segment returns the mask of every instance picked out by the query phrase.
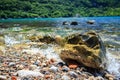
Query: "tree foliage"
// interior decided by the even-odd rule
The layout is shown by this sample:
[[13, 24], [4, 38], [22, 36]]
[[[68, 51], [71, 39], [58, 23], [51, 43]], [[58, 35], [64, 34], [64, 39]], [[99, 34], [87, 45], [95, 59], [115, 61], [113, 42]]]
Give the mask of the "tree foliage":
[[39, 17], [72, 17], [76, 16], [77, 13], [80, 16], [120, 16], [120, 1], [118, 0], [0, 0], [0, 18], [26, 18], [30, 17], [28, 18]]

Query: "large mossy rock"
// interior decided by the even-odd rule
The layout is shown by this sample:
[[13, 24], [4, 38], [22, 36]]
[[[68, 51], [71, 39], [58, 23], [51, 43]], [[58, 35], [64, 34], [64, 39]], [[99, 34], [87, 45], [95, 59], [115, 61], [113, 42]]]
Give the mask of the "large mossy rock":
[[84, 66], [98, 69], [105, 69], [106, 52], [106, 50], [101, 39], [100, 39], [99, 35], [98, 35], [94, 32], [87, 32], [89, 33], [81, 34], [74, 34], [69, 36], [65, 38], [66, 42], [63, 49], [60, 54], [61, 59], [67, 63], [70, 63], [72, 60], [84, 65]]
[[58, 44], [58, 46], [54, 48], [60, 52], [59, 54], [62, 60], [66, 62], [66, 63], [70, 63], [72, 60], [72, 62], [74, 61], [79, 63], [87, 67], [99, 69], [105, 69], [106, 55], [106, 50], [102, 41], [98, 34], [97, 34], [94, 32], [88, 32], [83, 34], [79, 33], [73, 34], [69, 36], [65, 37], [62, 37], [58, 35], [53, 37], [54, 36], [33, 36], [29, 38], [32, 42], [40, 42], [50, 44]]

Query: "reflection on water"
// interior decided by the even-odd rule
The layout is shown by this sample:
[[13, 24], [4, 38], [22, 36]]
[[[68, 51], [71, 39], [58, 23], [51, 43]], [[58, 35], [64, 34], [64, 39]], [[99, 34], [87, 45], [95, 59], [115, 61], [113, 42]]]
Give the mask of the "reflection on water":
[[[120, 22], [120, 18], [115, 18], [110, 19], [106, 18], [102, 19], [104, 18], [76, 18], [67, 19], [61, 18], [53, 19], [45, 19], [39, 20], [41, 19], [35, 20], [20, 20], [13, 20], [13, 22], [8, 20], [4, 21], [0, 21], [0, 26], [4, 27], [6, 28], [0, 28], [0, 34], [3, 34], [4, 36], [6, 45], [10, 45], [18, 43], [29, 42], [28, 37], [34, 35], [48, 35], [52, 36], [59, 35], [64, 36], [62, 37], [69, 35], [73, 33], [81, 33], [86, 32], [91, 30], [95, 30], [100, 36], [104, 42], [106, 46], [108, 51], [107, 56], [109, 60], [108, 63], [108, 69], [110, 72], [119, 76], [120, 72]], [[78, 25], [62, 25], [63, 21], [68, 21], [69, 23], [73, 21], [74, 21], [78, 22]], [[90, 19], [94, 19], [95, 21], [95, 23], [93, 24], [87, 24], [86, 21]], [[45, 51], [49, 54], [49, 50], [44, 50]]]

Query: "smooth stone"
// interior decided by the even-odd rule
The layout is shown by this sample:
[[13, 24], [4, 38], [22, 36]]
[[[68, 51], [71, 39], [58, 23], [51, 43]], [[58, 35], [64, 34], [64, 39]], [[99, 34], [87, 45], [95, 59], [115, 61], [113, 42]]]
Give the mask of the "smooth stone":
[[59, 62], [58, 61], [57, 66], [61, 66], [61, 67], [65, 65], [65, 63], [63, 62]]
[[41, 65], [42, 67], [46, 67], [47, 65], [44, 61]]
[[0, 75], [0, 80], [7, 80], [7, 77], [6, 76]]
[[11, 62], [7, 65], [10, 66], [15, 66], [17, 64], [15, 62]]
[[55, 73], [58, 71], [58, 67], [56, 67], [53, 65], [48, 69], [51, 71]]
[[30, 80], [30, 78], [26, 77], [25, 77], [21, 80]]
[[36, 61], [32, 64], [39, 66], [40, 61]]
[[52, 76], [48, 74], [49, 75], [45, 75], [45, 79], [48, 79], [52, 77]]
[[30, 65], [29, 69], [32, 70], [38, 69], [37, 68], [37, 66], [35, 65]]
[[61, 79], [64, 80], [71, 80], [69, 76], [65, 75], [63, 75]]
[[112, 75], [107, 73], [105, 75], [106, 78], [112, 80], [116, 78]]
[[95, 77], [93, 76], [91, 76], [87, 79], [90, 80], [95, 80]]
[[20, 70], [18, 71], [17, 72], [18, 76], [21, 77], [29, 77], [27, 76], [39, 77], [40, 76], [41, 77], [45, 76], [39, 72], [27, 70]]
[[43, 74], [50, 74], [50, 72], [48, 71], [47, 71], [44, 70], [40, 72]]
[[19, 64], [15, 66], [17, 67], [17, 68], [21, 70], [25, 67], [23, 66], [25, 65]]
[[100, 76], [99, 76], [94, 79], [98, 80], [104, 80], [104, 78]]
[[71, 77], [76, 78], [78, 77], [78, 74], [73, 71], [71, 71], [68, 73]]
[[55, 77], [55, 79], [60, 79], [61, 77], [60, 73], [59, 75], [58, 73]]
[[68, 72], [70, 70], [67, 66], [63, 66], [62, 71], [64, 72]]

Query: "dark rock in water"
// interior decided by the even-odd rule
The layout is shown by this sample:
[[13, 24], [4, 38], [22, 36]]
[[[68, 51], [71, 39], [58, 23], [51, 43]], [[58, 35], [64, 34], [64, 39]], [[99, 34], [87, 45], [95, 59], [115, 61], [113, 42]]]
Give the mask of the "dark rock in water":
[[77, 23], [79, 22], [73, 21], [73, 23], [72, 21], [70, 25], [74, 25], [74, 26], [79, 24]]
[[60, 55], [61, 59], [67, 63], [71, 62], [71, 60], [73, 60], [81, 64], [81, 63], [85, 66], [97, 69], [105, 69], [106, 52], [106, 50], [102, 41], [99, 36], [99, 35], [94, 32], [87, 32], [89, 33], [81, 34], [74, 34], [69, 36], [65, 38], [66, 40], [66, 44], [65, 42], [64, 48], [61, 52]]
[[95, 20], [89, 20], [88, 19], [87, 24], [94, 24], [95, 22]]
[[78, 25], [78, 22], [74, 21], [73, 20], [70, 24], [68, 21], [65, 21], [61, 24], [64, 25], [75, 25], [73, 26]]
[[64, 25], [69, 25], [69, 22], [65, 21], [61, 24]]

